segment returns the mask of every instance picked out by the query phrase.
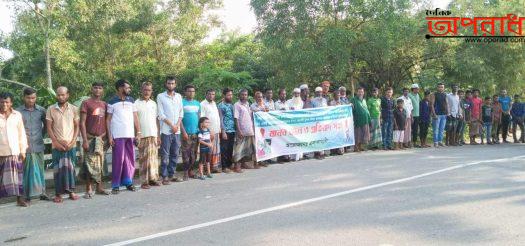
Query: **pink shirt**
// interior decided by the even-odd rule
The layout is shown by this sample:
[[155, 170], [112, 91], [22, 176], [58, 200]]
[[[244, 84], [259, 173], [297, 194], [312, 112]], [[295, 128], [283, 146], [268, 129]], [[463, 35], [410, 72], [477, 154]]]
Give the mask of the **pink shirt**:
[[239, 132], [244, 136], [254, 136], [253, 122], [252, 115], [252, 110], [251, 110], [248, 102], [244, 103], [243, 105], [240, 101], [234, 104], [234, 117], [236, 120], [237, 118], [239, 123], [238, 128], [238, 132]]

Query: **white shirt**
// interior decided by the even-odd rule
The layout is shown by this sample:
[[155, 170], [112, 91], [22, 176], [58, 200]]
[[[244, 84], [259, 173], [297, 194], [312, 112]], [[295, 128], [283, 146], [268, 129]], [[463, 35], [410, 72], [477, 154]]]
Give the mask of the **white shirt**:
[[460, 102], [459, 95], [455, 95], [451, 93], [450, 93], [448, 94], [447, 94], [446, 98], [448, 109], [450, 115], [456, 118], [456, 117], [461, 116], [460, 107]]
[[264, 100], [265, 104], [268, 108], [269, 112], [270, 111], [276, 110], [276, 107], [274, 101], [272, 99], [268, 100], [265, 98]]
[[275, 110], [284, 111], [289, 110], [289, 106], [287, 102], [288, 101], [281, 102], [281, 100], [277, 100], [274, 102], [275, 106]]
[[294, 98], [287, 100], [288, 107], [289, 109], [296, 110], [303, 109], [304, 103], [302, 100], [303, 99], [297, 100], [294, 103]]
[[[175, 92], [173, 96], [169, 96], [166, 91], [157, 96], [158, 118], [160, 121], [160, 131], [162, 134], [169, 135], [173, 134], [172, 130], [170, 126], [163, 121], [167, 119], [173, 123], [171, 124], [176, 124], [179, 120], [183, 118], [183, 111], [182, 98], [180, 94]], [[180, 126], [178, 130], [175, 134], [180, 134]]]
[[18, 155], [22, 153], [26, 153], [26, 150], [28, 146], [26, 133], [25, 130], [21, 113], [17, 111], [13, 110], [7, 119], [6, 119], [4, 115], [0, 115], [0, 156], [5, 156]]
[[150, 99], [146, 101], [141, 99], [136, 101], [135, 104], [137, 111], [141, 129], [142, 137], [158, 137], [157, 118], [157, 105], [154, 101]]
[[137, 112], [137, 108], [136, 108], [134, 103], [134, 99], [128, 96], [125, 100], [121, 100], [117, 95], [108, 101], [108, 109], [107, 113], [112, 115], [110, 124], [110, 128], [113, 139], [122, 138], [135, 138], [134, 125], [134, 112]]
[[411, 118], [412, 114], [413, 106], [411, 99], [407, 96], [408, 97], [402, 96], [397, 99], [402, 99], [404, 101], [404, 105], [403, 107], [406, 113], [406, 118]]
[[221, 125], [219, 112], [216, 104], [213, 100], [211, 103], [206, 100], [204, 100], [200, 103], [201, 105], [201, 113], [200, 117], [206, 117], [209, 119], [210, 123], [209, 127], [210, 131], [214, 134], [217, 134], [221, 132]]

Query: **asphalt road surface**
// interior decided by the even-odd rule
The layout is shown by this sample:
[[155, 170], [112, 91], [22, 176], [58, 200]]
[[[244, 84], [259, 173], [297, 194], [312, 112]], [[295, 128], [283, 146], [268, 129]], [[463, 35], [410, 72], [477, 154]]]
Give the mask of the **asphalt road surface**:
[[221, 174], [205, 181], [196, 180], [135, 192], [125, 192], [109, 197], [96, 196], [91, 200], [67, 201], [58, 205], [48, 202], [35, 202], [30, 208], [20, 208], [9, 204], [0, 206], [0, 245], [40, 245], [45, 244], [68, 245], [269, 245], [462, 245], [466, 244], [487, 245], [525, 245], [525, 145], [506, 144], [494, 146], [467, 146], [455, 148], [417, 149], [396, 152], [384, 151], [348, 154], [319, 161], [313, 160], [281, 165], [277, 164], [258, 170], [249, 170], [242, 174]]

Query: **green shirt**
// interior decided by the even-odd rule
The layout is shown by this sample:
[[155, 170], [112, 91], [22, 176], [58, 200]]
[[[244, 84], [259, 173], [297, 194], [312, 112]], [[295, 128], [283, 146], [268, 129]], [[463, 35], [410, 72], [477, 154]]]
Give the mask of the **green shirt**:
[[380, 98], [377, 98], [371, 97], [367, 100], [368, 108], [371, 119], [379, 119], [380, 117], [381, 106], [381, 102]]
[[365, 99], [360, 99], [357, 97], [355, 97], [351, 99], [351, 103], [353, 104], [354, 124], [355, 127], [361, 127], [365, 125], [370, 124], [371, 120], [370, 118], [370, 114], [368, 110], [367, 104]]
[[419, 117], [419, 107], [421, 99], [419, 95], [420, 94], [417, 94], [409, 93], [408, 96], [412, 103], [413, 108], [412, 113], [412, 117]]

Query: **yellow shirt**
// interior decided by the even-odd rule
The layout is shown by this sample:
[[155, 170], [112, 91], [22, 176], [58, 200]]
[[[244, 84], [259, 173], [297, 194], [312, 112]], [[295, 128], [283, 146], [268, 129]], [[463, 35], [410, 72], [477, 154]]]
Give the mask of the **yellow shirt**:
[[46, 113], [46, 120], [50, 121], [53, 132], [57, 140], [70, 142], [74, 139], [75, 121], [79, 121], [79, 111], [77, 107], [67, 102], [63, 112], [57, 103], [49, 107]]
[[24, 127], [23, 122], [22, 116], [20, 112], [13, 110], [11, 114], [6, 118], [4, 114], [0, 114], [0, 156], [5, 156], [18, 155], [22, 153], [25, 154], [28, 146], [27, 142], [27, 138]]

